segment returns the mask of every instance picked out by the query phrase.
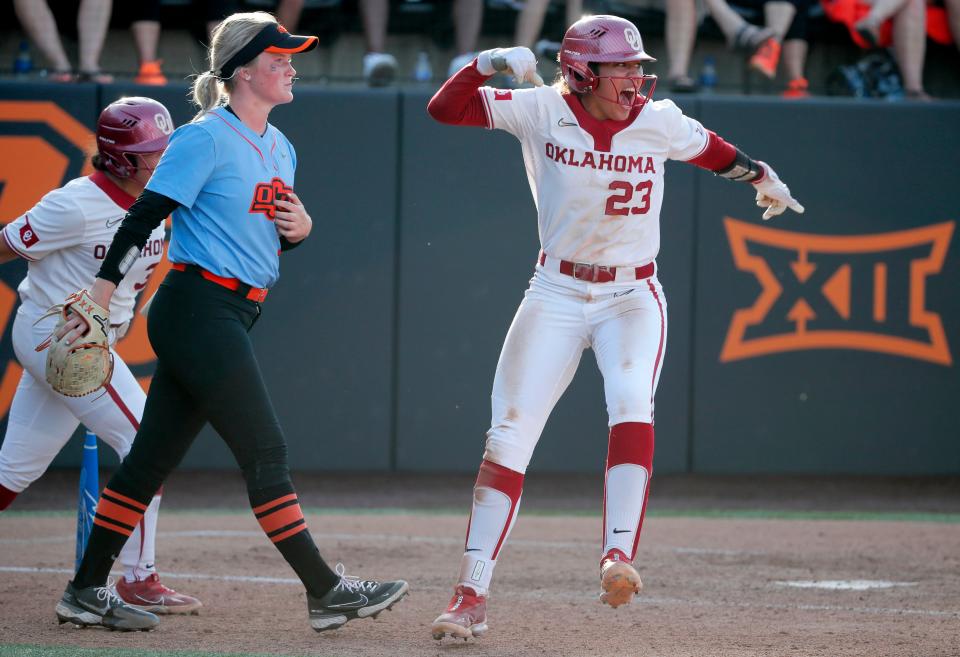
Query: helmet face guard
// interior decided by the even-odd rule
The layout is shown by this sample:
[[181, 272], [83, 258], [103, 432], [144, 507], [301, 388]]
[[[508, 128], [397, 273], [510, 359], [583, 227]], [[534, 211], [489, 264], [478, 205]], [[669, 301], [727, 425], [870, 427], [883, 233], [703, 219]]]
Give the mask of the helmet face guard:
[[[603, 76], [595, 75], [596, 86], [591, 92], [599, 99], [619, 105], [625, 109], [636, 107], [642, 108], [652, 96], [657, 82], [657, 75], [627, 76]], [[603, 80], [618, 81], [627, 81], [632, 87], [634, 92], [632, 100], [624, 101], [621, 95], [611, 96], [599, 92], [600, 85]], [[644, 91], [646, 86], [646, 94]]]
[[97, 122], [96, 137], [98, 152], [107, 171], [121, 179], [130, 178], [139, 170], [153, 170], [144, 164], [139, 156], [161, 152], [166, 148], [170, 135], [173, 131], [173, 122], [165, 106], [153, 99], [142, 97], [120, 98], [107, 106], [102, 112]]
[[[613, 16], [601, 15], [583, 18], [572, 25], [565, 34], [558, 59], [566, 83], [573, 92], [581, 94], [596, 92], [603, 77], [613, 80], [626, 79], [632, 80], [636, 92], [635, 99], [642, 107], [652, 96], [656, 81], [656, 75], [643, 75], [636, 77], [599, 76], [591, 64], [612, 63], [653, 62], [657, 60], [645, 52], [639, 32], [632, 22]], [[598, 95], [601, 99], [625, 106], [621, 100]], [[647, 94], [642, 93], [642, 85], [647, 80], [650, 84]]]

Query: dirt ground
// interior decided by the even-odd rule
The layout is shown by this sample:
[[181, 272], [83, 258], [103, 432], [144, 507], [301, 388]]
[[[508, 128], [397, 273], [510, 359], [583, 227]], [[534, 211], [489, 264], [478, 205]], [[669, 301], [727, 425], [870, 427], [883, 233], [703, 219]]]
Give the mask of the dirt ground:
[[[324, 556], [365, 577], [404, 578], [411, 583], [411, 595], [392, 611], [320, 636], [308, 628], [303, 591], [245, 507], [242, 483], [232, 474], [178, 474], [168, 484], [159, 528], [158, 559], [166, 583], [205, 601], [200, 616], [165, 618], [157, 632], [126, 634], [58, 625], [52, 611], [72, 568], [74, 520], [69, 514], [0, 514], [0, 643], [321, 656], [549, 655], [715, 657], [758, 655], [947, 657], [960, 654], [960, 522], [837, 520], [685, 516], [684, 510], [761, 509], [791, 511], [877, 511], [955, 513], [960, 512], [960, 486], [955, 479], [765, 479], [665, 477], [654, 488], [650, 509], [677, 512], [647, 518], [637, 561], [646, 588], [633, 605], [613, 610], [597, 602], [601, 483], [589, 477], [531, 476], [520, 517], [499, 562], [489, 609], [490, 633], [478, 641], [437, 643], [429, 637], [429, 623], [448, 602], [462, 549], [471, 477], [314, 476], [296, 478], [309, 524]], [[16, 501], [18, 511], [71, 510], [76, 499], [76, 473], [52, 473]], [[798, 587], [806, 582], [842, 581], [856, 587], [859, 580], [863, 590]], [[342, 508], [371, 510], [344, 514]]]

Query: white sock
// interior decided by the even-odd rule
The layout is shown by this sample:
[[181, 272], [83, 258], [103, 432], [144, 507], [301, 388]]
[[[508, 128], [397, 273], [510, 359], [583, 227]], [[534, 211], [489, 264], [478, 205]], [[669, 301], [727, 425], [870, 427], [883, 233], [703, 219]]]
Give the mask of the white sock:
[[499, 553], [515, 522], [522, 492], [523, 474], [484, 460], [474, 491], [474, 496], [464, 555], [461, 561], [459, 583], [473, 589], [480, 595], [485, 595], [489, 588]]
[[122, 549], [119, 558], [124, 570], [124, 577], [127, 582], [131, 582], [144, 580], [156, 572], [155, 561], [155, 543], [157, 522], [161, 495], [159, 494], [152, 499], [139, 523], [134, 530]]

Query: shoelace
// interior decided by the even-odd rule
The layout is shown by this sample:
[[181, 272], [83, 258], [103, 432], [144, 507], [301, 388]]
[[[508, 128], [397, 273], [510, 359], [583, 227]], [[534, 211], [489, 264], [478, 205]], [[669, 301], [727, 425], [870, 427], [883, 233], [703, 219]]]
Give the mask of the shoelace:
[[340, 577], [340, 581], [334, 588], [335, 591], [364, 592], [372, 592], [379, 586], [379, 582], [372, 580], [361, 580], [356, 576], [345, 575], [345, 568], [342, 563], [338, 563], [335, 570], [337, 575]]
[[117, 606], [123, 606], [123, 602], [113, 590], [113, 582], [110, 578], [105, 586], [95, 588], [96, 595], [98, 600], [106, 603], [109, 609]]

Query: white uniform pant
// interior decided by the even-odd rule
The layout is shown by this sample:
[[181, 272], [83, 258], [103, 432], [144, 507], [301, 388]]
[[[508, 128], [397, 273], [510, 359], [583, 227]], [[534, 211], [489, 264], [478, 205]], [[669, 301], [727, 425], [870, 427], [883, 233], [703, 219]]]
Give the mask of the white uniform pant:
[[[76, 398], [67, 397], [53, 391], [45, 379], [46, 351], [36, 352], [34, 347], [50, 335], [57, 320], [56, 316], [47, 318], [34, 327], [37, 316], [32, 316], [21, 307], [14, 321], [12, 339], [15, 355], [24, 369], [10, 409], [6, 434], [0, 450], [0, 485], [20, 493], [41, 476], [81, 423], [114, 449], [122, 461], [129, 451], [143, 412], [146, 395], [122, 359], [114, 352], [114, 372], [107, 390]], [[154, 554], [153, 538], [158, 501], [154, 499], [141, 525], [153, 524], [149, 527], [138, 526], [128, 541], [121, 555], [121, 561], [128, 572], [138, 566], [152, 571]]]
[[573, 378], [584, 349], [593, 348], [603, 379], [609, 426], [627, 422], [653, 423], [654, 399], [666, 346], [667, 316], [666, 300], [655, 274], [647, 279], [594, 283], [584, 282], [539, 265], [509, 330], [498, 362], [492, 393], [492, 423], [487, 435], [484, 459], [521, 473], [525, 471], [551, 411]]

